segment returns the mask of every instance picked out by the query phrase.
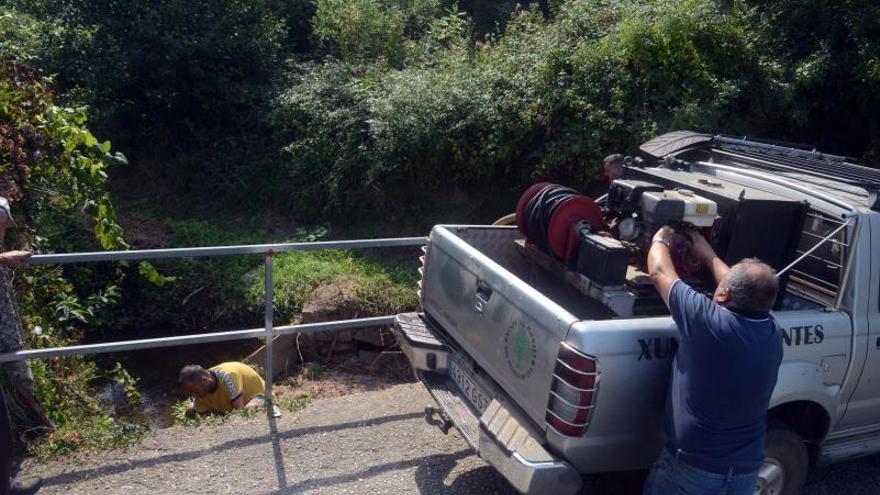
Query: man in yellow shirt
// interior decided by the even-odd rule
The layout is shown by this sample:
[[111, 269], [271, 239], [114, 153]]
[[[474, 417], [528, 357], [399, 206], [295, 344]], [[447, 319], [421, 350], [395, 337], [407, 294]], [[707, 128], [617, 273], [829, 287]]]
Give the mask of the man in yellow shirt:
[[193, 404], [188, 407], [186, 413], [187, 417], [193, 417], [198, 413], [223, 413], [237, 409], [259, 407], [265, 405], [265, 382], [256, 371], [247, 365], [239, 362], [225, 362], [206, 370], [198, 365], [187, 365], [180, 370], [178, 381], [179, 389], [182, 394], [195, 398]]

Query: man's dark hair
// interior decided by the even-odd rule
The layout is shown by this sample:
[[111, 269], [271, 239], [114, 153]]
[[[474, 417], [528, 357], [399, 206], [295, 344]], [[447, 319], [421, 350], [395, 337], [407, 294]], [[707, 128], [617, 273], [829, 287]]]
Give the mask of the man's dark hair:
[[194, 365], [187, 365], [182, 368], [179, 373], [178, 380], [178, 384], [182, 384], [186, 382], [190, 382], [191, 383], [196, 381], [208, 371], [201, 366], [192, 364]]
[[624, 155], [620, 154], [612, 154], [605, 157], [603, 161], [603, 166], [623, 166], [625, 159]]
[[748, 258], [742, 260], [731, 268], [725, 280], [725, 284], [730, 292], [730, 307], [760, 314], [768, 313], [774, 305], [778, 291], [778, 281], [772, 268], [756, 258]]

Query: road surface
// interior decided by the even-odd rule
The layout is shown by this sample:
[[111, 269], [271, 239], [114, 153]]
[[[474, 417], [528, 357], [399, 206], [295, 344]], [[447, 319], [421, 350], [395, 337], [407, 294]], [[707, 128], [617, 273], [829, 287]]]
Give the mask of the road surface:
[[[140, 446], [43, 464], [26, 463], [23, 474], [37, 474], [45, 477], [45, 487], [39, 494], [89, 494], [112, 495], [204, 493], [221, 494], [496, 494], [515, 494], [514, 490], [470, 450], [454, 430], [447, 436], [423, 421], [423, 408], [432, 401], [419, 384], [404, 384], [377, 391], [319, 400], [300, 413], [288, 413], [271, 423], [264, 417], [234, 419], [220, 426], [172, 427], [151, 432]], [[805, 494], [880, 494], [880, 455], [861, 460], [812, 472]], [[583, 494], [639, 494], [642, 473], [629, 473], [588, 478]]]

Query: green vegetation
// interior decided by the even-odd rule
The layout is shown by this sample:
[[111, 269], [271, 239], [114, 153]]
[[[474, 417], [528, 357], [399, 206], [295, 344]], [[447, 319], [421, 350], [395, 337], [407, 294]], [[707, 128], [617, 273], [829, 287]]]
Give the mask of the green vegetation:
[[[276, 317], [281, 321], [291, 321], [298, 314], [307, 298], [319, 284], [337, 281], [353, 287], [358, 300], [358, 307], [368, 316], [379, 316], [414, 309], [419, 303], [414, 289], [418, 274], [411, 265], [385, 265], [359, 257], [350, 251], [340, 250], [285, 253], [277, 256], [273, 269]], [[248, 302], [261, 308], [265, 292], [263, 284], [264, 270], [262, 267], [248, 291]]]
[[418, 58], [421, 48], [417, 41], [432, 26], [432, 22], [444, 11], [441, 0], [411, 0], [405, 1], [389, 0], [315, 0], [316, 10], [312, 19], [313, 37], [325, 51], [337, 54], [349, 62], [360, 62], [383, 61], [395, 67], [403, 66], [408, 59]]
[[[204, 426], [202, 425], [215, 426], [219, 426], [224, 424], [228, 421], [237, 418], [252, 418], [257, 416], [266, 414], [265, 407], [241, 409], [234, 410], [224, 414], [212, 414], [198, 415], [192, 418], [186, 416], [187, 407], [191, 404], [191, 400], [180, 400], [172, 406], [172, 414], [173, 424], [187, 427]], [[311, 396], [298, 396], [294, 398], [286, 398], [277, 402], [276, 406], [283, 411], [291, 413], [299, 412], [305, 409], [311, 404], [312, 400]]]
[[[94, 362], [81, 358], [73, 357], [44, 361], [35, 361], [31, 363], [38, 390], [38, 399], [58, 428], [30, 446], [34, 454], [42, 458], [68, 454], [79, 451], [97, 451], [128, 446], [139, 442], [148, 429], [145, 425], [126, 417], [120, 417], [115, 414], [111, 405], [101, 403], [97, 398], [92, 385], [100, 376]], [[138, 398], [136, 389], [126, 389], [128, 401], [136, 403]], [[117, 367], [123, 373], [127, 374], [124, 369]]]
[[[174, 276], [173, 282], [161, 287], [141, 278], [130, 276], [122, 287], [120, 304], [114, 308], [111, 318], [118, 327], [129, 328], [133, 331], [166, 326], [183, 329], [191, 327], [194, 323], [213, 326], [259, 327], [264, 309], [264, 260], [262, 256], [227, 256], [162, 261], [155, 264], [160, 271]], [[358, 297], [358, 308], [366, 314], [379, 315], [409, 310], [417, 306], [415, 287], [417, 275], [413, 258], [403, 261], [370, 259], [349, 250], [282, 253], [275, 256], [273, 271], [276, 322], [287, 323], [293, 321], [314, 289], [322, 284], [339, 281], [353, 288]], [[267, 238], [255, 227], [233, 227], [216, 222], [164, 218], [161, 223], [169, 228], [169, 236], [163, 241], [174, 247], [309, 241], [319, 240], [322, 233], [303, 233], [292, 238]]]
[[[880, 157], [880, 5], [875, 1], [551, 0], [537, 2], [452, 0], [237, 0], [132, 2], [120, 0], [0, 0], [0, 190], [13, 198], [22, 226], [11, 243], [41, 251], [127, 248], [107, 185], [127, 193], [120, 209], [161, 226], [149, 246], [195, 246], [376, 235], [424, 234], [433, 222], [486, 222], [511, 210], [518, 192], [535, 180], [548, 179], [585, 189], [596, 177], [601, 157], [611, 152], [631, 152], [636, 144], [661, 132], [685, 128], [810, 143], [826, 151], [855, 156], [875, 165]], [[29, 346], [67, 345], [83, 337], [145, 329], [193, 329], [252, 326], [262, 310], [262, 259], [258, 256], [191, 259], [149, 264], [35, 269], [16, 279]], [[293, 320], [316, 287], [334, 282], [352, 287], [364, 312], [385, 313], [414, 307], [415, 255], [403, 262], [345, 251], [285, 253], [275, 260], [278, 320]], [[41, 396], [59, 427], [57, 453], [78, 446], [112, 445], [134, 435], [88, 397], [88, 385], [100, 374], [89, 359], [67, 358], [33, 365]], [[262, 217], [283, 218], [284, 229], [256, 221]], [[63, 432], [94, 432], [95, 442]], [[135, 392], [135, 385], [118, 371], [113, 374]], [[111, 151], [109, 137], [131, 162]]]
[[224, 414], [211, 414], [197, 415], [191, 418], [186, 416], [186, 410], [192, 402], [189, 400], [180, 400], [172, 406], [172, 414], [173, 424], [181, 426], [190, 427], [207, 425], [208, 426], [219, 426], [234, 418], [252, 418], [259, 414], [265, 414], [265, 408], [259, 408], [237, 409]]
[[[538, 11], [518, 10], [499, 36], [473, 44], [467, 20], [453, 13], [437, 20], [422, 39], [431, 55], [400, 68], [352, 63], [341, 50], [342, 62], [330, 58], [319, 64], [303, 65], [279, 100], [276, 117], [289, 140], [284, 149], [289, 160], [280, 164], [298, 184], [307, 184], [309, 214], [334, 218], [356, 214], [366, 203], [385, 210], [394, 206], [398, 191], [493, 185], [517, 189], [542, 177], [581, 185], [593, 181], [600, 158], [611, 151], [630, 150], [638, 143], [661, 132], [683, 128], [792, 139], [804, 136], [826, 148], [870, 157], [877, 146], [876, 135], [854, 128], [844, 113], [871, 128], [878, 124], [857, 108], [835, 114], [850, 131], [848, 140], [862, 139], [860, 146], [842, 150], [836, 127], [804, 115], [817, 109], [815, 92], [824, 93], [822, 109], [838, 99], [827, 85], [840, 84], [859, 88], [860, 97], [877, 102], [876, 60], [877, 36], [862, 32], [834, 34], [857, 36], [845, 50], [857, 74], [826, 59], [824, 44], [815, 45], [821, 60], [791, 68], [790, 54], [777, 46], [787, 23], [807, 21], [773, 11], [773, 16], [740, 2], [728, 11], [719, 10], [715, 2], [691, 0], [646, 2], [563, 1], [549, 21]], [[863, 12], [854, 7], [835, 21], [844, 24], [849, 17], [863, 19]], [[800, 79], [808, 76], [812, 90], [806, 91]]]
[[[451, 189], [462, 194], [451, 202], [480, 202], [488, 185], [509, 198], [530, 182], [544, 178], [585, 186], [595, 178], [597, 160], [610, 151], [624, 151], [656, 133], [683, 128], [811, 142], [826, 150], [877, 160], [879, 118], [870, 110], [880, 105], [878, 4], [865, 0], [836, 3], [825, 0], [774, 2], [691, 0], [558, 0], [530, 5], [507, 1], [454, 3], [448, 0], [276, 0], [136, 3], [107, 0], [5, 0], [42, 21], [33, 29], [58, 42], [39, 52], [36, 63], [57, 74], [66, 97], [93, 105], [100, 128], [121, 144], [138, 165], [138, 176], [200, 199], [231, 195], [248, 204], [287, 211], [303, 224], [358, 225], [376, 222], [374, 211], [390, 212], [384, 223], [426, 229], [426, 200]], [[400, 207], [416, 205], [407, 214]]]
[[[39, 33], [45, 26], [15, 12], [3, 12], [0, 16], [0, 100], [0, 194], [15, 202], [15, 214], [20, 226], [6, 239], [9, 244], [39, 251], [71, 251], [79, 249], [113, 249], [126, 247], [110, 198], [105, 189], [108, 167], [126, 161], [121, 154], [111, 152], [110, 141], [101, 142], [87, 129], [85, 108], [58, 106], [52, 91], [53, 81], [29, 65], [42, 43]], [[107, 321], [108, 310], [119, 298], [119, 286], [125, 278], [125, 271], [87, 268], [38, 267], [14, 279], [27, 347], [61, 346], [77, 343], [86, 325], [99, 325]], [[101, 375], [91, 359], [71, 357], [31, 363], [38, 398], [56, 429], [34, 446], [39, 455], [63, 454], [78, 449], [95, 449], [126, 445], [140, 437], [143, 427], [112, 415], [111, 411], [97, 400], [91, 386]], [[23, 430], [29, 426], [27, 414], [16, 408], [14, 416]], [[112, 374], [119, 379], [131, 378], [123, 368], [118, 367]]]
[[52, 20], [48, 30], [56, 41], [37, 53], [43, 69], [58, 74], [59, 85], [71, 91], [71, 98], [94, 109], [97, 129], [103, 134], [112, 133], [114, 141], [125, 149], [137, 150], [138, 159], [164, 163], [155, 174], [172, 174], [214, 188], [233, 188], [226, 166], [234, 162], [222, 158], [230, 153], [238, 162], [253, 157], [265, 131], [259, 119], [284, 35], [282, 21], [270, 11], [266, 0], [222, 0], [202, 3], [188, 0], [164, 0], [160, 2], [133, 2], [113, 0], [25, 0], [5, 2], [35, 18]]
[[281, 409], [289, 412], [294, 413], [301, 411], [308, 407], [312, 401], [311, 397], [307, 396], [298, 396], [300, 397], [285, 399], [280, 401], [278, 405]]

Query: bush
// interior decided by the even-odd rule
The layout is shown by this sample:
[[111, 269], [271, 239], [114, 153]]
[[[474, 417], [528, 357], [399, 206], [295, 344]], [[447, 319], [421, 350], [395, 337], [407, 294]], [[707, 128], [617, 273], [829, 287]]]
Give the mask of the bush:
[[[369, 209], [397, 210], [404, 202], [449, 191], [514, 191], [541, 177], [586, 186], [596, 175], [598, 159], [611, 152], [625, 151], [654, 134], [680, 127], [814, 142], [825, 149], [874, 159], [880, 146], [876, 113], [880, 84], [878, 6], [866, 0], [837, 3], [821, 0], [773, 2], [692, 0], [633, 1], [553, 0], [524, 9], [512, 1], [485, 2], [437, 0], [232, 0], [140, 2], [65, 0], [9, 0], [44, 20], [25, 29], [58, 47], [39, 59], [59, 71], [62, 85], [93, 104], [102, 128], [119, 131], [125, 145], [145, 159], [149, 179], [171, 184], [183, 192], [204, 191], [297, 210], [300, 221], [358, 222]], [[9, 43], [31, 43], [27, 37]]]
[[[698, 131], [762, 134], [768, 124], [768, 112], [773, 112], [774, 86], [759, 53], [751, 45], [743, 24], [737, 19], [719, 12], [712, 1], [669, 1], [598, 12], [586, 2], [572, 2], [563, 7], [557, 27], [561, 38], [571, 40], [573, 47], [555, 47], [545, 58], [550, 61], [543, 69], [545, 80], [542, 91], [551, 128], [547, 133], [555, 137], [552, 149], [577, 153], [545, 156], [545, 166], [554, 173], [570, 161], [586, 158], [593, 164], [610, 151], [631, 150], [639, 143], [660, 133], [678, 129], [690, 129]], [[619, 19], [614, 28], [582, 22], [586, 19]]]
[[280, 100], [275, 118], [290, 159], [286, 165], [291, 182], [308, 190], [293, 202], [311, 214], [320, 203], [324, 214], [340, 219], [369, 207], [389, 209], [399, 191], [417, 188], [426, 191], [481, 185], [516, 189], [542, 177], [587, 186], [596, 175], [601, 157], [613, 151], [626, 151], [657, 133], [680, 128], [709, 131], [760, 133], [775, 121], [777, 85], [741, 18], [720, 12], [712, 1], [693, 0], [650, 3], [568, 1], [556, 7], [556, 16], [548, 21], [540, 11], [518, 10], [499, 39], [470, 44], [471, 27], [447, 15], [444, 48], [433, 51], [433, 61], [396, 69], [337, 62], [302, 67]]
[[0, 56], [3, 60], [18, 59], [31, 59], [44, 50], [48, 35], [46, 25], [27, 15], [12, 9], [0, 8]]
[[311, 22], [316, 10], [314, 0], [266, 0], [268, 6], [273, 14], [284, 22], [287, 33], [286, 39], [282, 44], [285, 52], [290, 52], [294, 54], [308, 55], [314, 48], [312, 41]]
[[349, 62], [358, 63], [367, 61], [380, 60], [400, 67], [407, 58], [407, 53], [442, 9], [441, 0], [316, 0], [316, 10], [312, 22], [312, 33], [318, 44]]
[[60, 87], [79, 101], [85, 100], [94, 108], [100, 131], [111, 136], [140, 160], [151, 160], [159, 175], [166, 174], [186, 186], [197, 189], [206, 182], [216, 190], [232, 191], [238, 184], [236, 163], [252, 159], [260, 151], [261, 137], [266, 134], [262, 112], [285, 33], [284, 24], [268, 6], [268, 0], [164, 0], [157, 2], [133, 2], [114, 0], [30, 0], [20, 3], [21, 8], [58, 23], [64, 39], [54, 56], [46, 61], [47, 70], [58, 73]]
[[278, 168], [272, 174], [277, 178], [268, 184], [276, 195], [289, 198], [292, 207], [301, 208], [297, 215], [301, 219], [323, 214], [328, 209], [342, 206], [344, 191], [359, 189], [366, 180], [368, 165], [365, 158], [353, 151], [366, 146], [367, 131], [365, 91], [360, 82], [360, 76], [365, 73], [363, 68], [336, 61], [329, 61], [322, 64], [307, 64], [299, 66], [297, 72], [291, 76], [292, 88], [279, 97], [281, 108], [273, 117], [279, 141], [291, 135], [298, 137], [283, 148], [284, 155], [297, 166]]
[[[162, 272], [174, 276], [174, 281], [163, 288], [131, 276], [122, 287], [119, 307], [111, 316], [115, 324], [113, 329], [142, 334], [158, 328], [167, 336], [169, 328], [183, 332], [213, 331], [218, 328], [248, 328], [261, 325], [264, 308], [264, 256], [255, 255], [165, 260], [156, 263]], [[308, 296], [320, 284], [342, 278], [352, 282], [365, 308], [373, 308], [377, 312], [393, 312], [414, 307], [417, 303], [415, 284], [417, 273], [413, 265], [376, 261], [350, 251], [321, 250], [276, 254], [273, 270], [276, 323], [286, 324], [294, 320]], [[166, 242], [177, 247], [252, 244], [268, 241], [256, 227], [229, 226], [204, 221], [167, 219], [163, 220], [171, 232]], [[323, 232], [303, 232], [292, 239], [273, 239], [279, 242], [301, 242], [318, 240]]]
[[[45, 26], [18, 12], [0, 8], [0, 39], [5, 40], [0, 58], [0, 194], [14, 203], [13, 210], [19, 226], [6, 240], [15, 246], [42, 252], [126, 248], [122, 232], [116, 221], [112, 203], [105, 189], [108, 167], [125, 161], [122, 155], [111, 152], [111, 143], [99, 141], [86, 127], [85, 109], [57, 106], [52, 91], [52, 80], [27, 64], [46, 51], [39, 33]], [[14, 279], [24, 333], [23, 339], [27, 348], [63, 346], [77, 343], [85, 326], [105, 323], [108, 310], [116, 301], [123, 272], [96, 268], [34, 267]], [[144, 428], [110, 416], [89, 388], [99, 375], [93, 362], [89, 358], [71, 357], [31, 363], [38, 397], [48, 416], [59, 427], [36, 447], [41, 454], [64, 453], [77, 448], [102, 448], [123, 445], [138, 438]], [[13, 414], [17, 421], [24, 415]]]
[[880, 4], [870, 0], [854, 0], [842, 2], [819, 0], [764, 2], [749, 0], [738, 4], [734, 14], [743, 17], [750, 27], [754, 41], [776, 70], [780, 85], [780, 98], [784, 105], [784, 118], [767, 132], [770, 136], [813, 144], [826, 151], [863, 157], [875, 163], [880, 163], [880, 120], [875, 109], [880, 107]]

